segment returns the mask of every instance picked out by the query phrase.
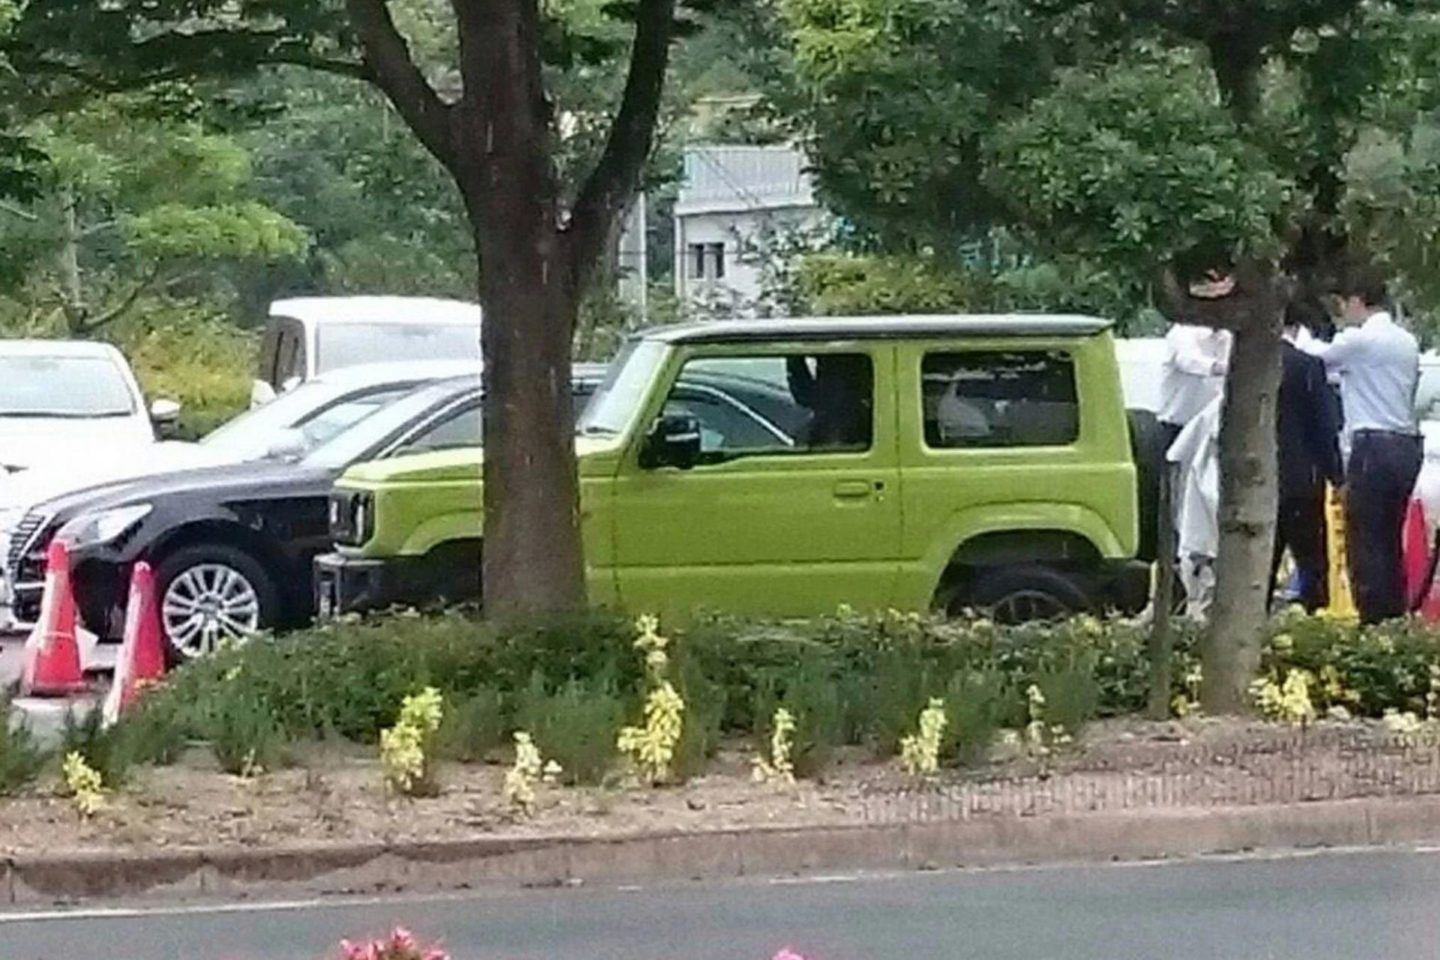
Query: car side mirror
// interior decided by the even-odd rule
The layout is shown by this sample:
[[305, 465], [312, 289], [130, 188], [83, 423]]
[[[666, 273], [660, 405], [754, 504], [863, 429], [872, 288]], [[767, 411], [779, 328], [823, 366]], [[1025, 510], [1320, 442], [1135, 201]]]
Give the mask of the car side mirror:
[[157, 399], [150, 405], [149, 416], [152, 424], [163, 432], [174, 428], [178, 423], [182, 409], [182, 405], [176, 401], [168, 399]]
[[647, 436], [641, 452], [640, 465], [645, 469], [653, 469], [661, 467], [674, 467], [684, 470], [692, 468], [698, 461], [701, 453], [701, 427], [696, 417], [685, 415], [667, 415], [659, 418]]
[[277, 395], [273, 386], [265, 380], [256, 380], [252, 382], [251, 403], [251, 409], [257, 408], [275, 399]]
[[272, 440], [266, 450], [265, 458], [269, 459], [286, 460], [297, 459], [305, 454], [307, 446], [304, 433], [298, 429], [286, 429], [278, 433]]

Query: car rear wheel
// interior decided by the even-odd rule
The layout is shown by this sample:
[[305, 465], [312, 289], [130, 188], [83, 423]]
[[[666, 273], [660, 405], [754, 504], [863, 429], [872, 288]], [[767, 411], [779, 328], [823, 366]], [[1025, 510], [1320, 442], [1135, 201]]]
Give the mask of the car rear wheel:
[[1011, 624], [1033, 621], [1055, 621], [1093, 611], [1094, 603], [1082, 584], [1062, 571], [1039, 565], [1028, 564], [993, 568], [981, 573], [969, 592], [966, 606], [983, 611], [998, 623]]
[[185, 662], [208, 654], [225, 645], [243, 642], [272, 624], [277, 603], [277, 589], [260, 564], [244, 551], [224, 545], [203, 545], [181, 549], [164, 560], [157, 570], [162, 632], [173, 662]]

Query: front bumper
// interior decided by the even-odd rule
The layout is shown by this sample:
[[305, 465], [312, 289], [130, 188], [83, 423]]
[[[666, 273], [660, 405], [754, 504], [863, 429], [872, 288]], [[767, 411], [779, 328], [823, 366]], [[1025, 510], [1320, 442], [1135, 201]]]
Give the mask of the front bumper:
[[414, 601], [415, 594], [411, 586], [415, 580], [413, 561], [389, 560], [371, 560], [333, 553], [318, 556], [314, 563], [314, 582], [317, 617], [324, 620], [343, 614], [377, 610]]

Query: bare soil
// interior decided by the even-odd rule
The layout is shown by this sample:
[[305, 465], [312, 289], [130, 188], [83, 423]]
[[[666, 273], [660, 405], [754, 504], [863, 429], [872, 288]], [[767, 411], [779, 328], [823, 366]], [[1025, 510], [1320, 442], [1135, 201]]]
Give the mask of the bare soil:
[[924, 784], [907, 777], [894, 759], [882, 763], [858, 751], [842, 751], [822, 778], [788, 787], [751, 781], [751, 753], [738, 747], [721, 751], [706, 775], [679, 786], [651, 789], [621, 784], [603, 787], [540, 786], [536, 815], [519, 819], [506, 808], [501, 792], [503, 765], [448, 765], [440, 768], [441, 793], [432, 798], [410, 800], [387, 795], [374, 752], [328, 747], [297, 750], [296, 767], [245, 779], [218, 772], [203, 746], [172, 767], [136, 769], [127, 785], [110, 795], [104, 811], [83, 821], [52, 780], [0, 803], [0, 854], [13, 855], [82, 850], [155, 850], [220, 845], [255, 846], [305, 842], [379, 842], [450, 839], [487, 835], [609, 835], [643, 831], [695, 831], [766, 826], [830, 825], [902, 818], [1026, 816], [1163, 806], [1197, 807], [1440, 792], [1440, 744], [1430, 732], [1398, 738], [1375, 724], [1324, 724], [1304, 731], [1255, 723], [1202, 720], [1158, 724], [1127, 720], [1095, 724], [1076, 742], [1038, 759], [1016, 746], [1001, 748], [984, 767], [950, 771]]

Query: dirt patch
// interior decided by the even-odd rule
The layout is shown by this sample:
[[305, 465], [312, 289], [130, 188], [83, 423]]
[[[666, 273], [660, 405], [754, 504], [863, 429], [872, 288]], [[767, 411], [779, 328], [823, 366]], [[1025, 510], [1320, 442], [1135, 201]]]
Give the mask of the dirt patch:
[[506, 810], [501, 794], [503, 765], [450, 765], [441, 769], [442, 793], [433, 799], [407, 800], [387, 796], [372, 751], [315, 748], [298, 751], [297, 766], [245, 780], [218, 772], [202, 747], [173, 767], [136, 770], [130, 783], [110, 796], [105, 811], [83, 822], [51, 783], [0, 803], [0, 852], [9, 855], [86, 850], [155, 850], [220, 845], [247, 847], [299, 842], [396, 842], [501, 835], [601, 836], [645, 830], [697, 831], [762, 826], [796, 826], [1126, 810], [1159, 807], [1198, 807], [1440, 793], [1440, 741], [1430, 732], [1399, 737], [1374, 724], [1325, 724], [1303, 731], [1267, 725], [1213, 720], [1157, 724], [1128, 720], [1093, 724], [1078, 741], [1042, 759], [1004, 748], [983, 768], [947, 772], [931, 783], [919, 784], [905, 776], [893, 760], [881, 764], [856, 751], [842, 751], [823, 779], [788, 788], [751, 782], [751, 755], [738, 747], [721, 751], [707, 775], [677, 787], [653, 790], [629, 787], [541, 787], [536, 816], [518, 820]]

